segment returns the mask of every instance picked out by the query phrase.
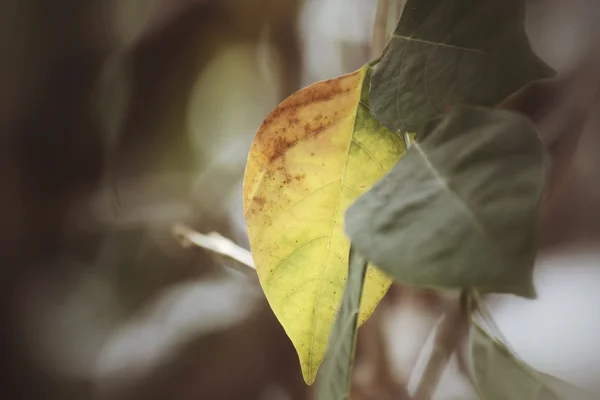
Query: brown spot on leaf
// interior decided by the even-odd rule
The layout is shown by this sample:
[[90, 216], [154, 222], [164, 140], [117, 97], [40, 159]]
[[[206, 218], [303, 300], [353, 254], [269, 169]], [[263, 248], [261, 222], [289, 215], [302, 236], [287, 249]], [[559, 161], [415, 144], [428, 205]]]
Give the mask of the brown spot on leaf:
[[284, 184], [288, 184], [291, 183], [294, 178], [287, 170], [284, 172], [285, 174]]
[[[308, 105], [318, 111], [316, 103], [328, 101], [358, 91], [360, 84], [361, 72], [357, 72], [326, 81], [317, 83], [296, 93], [285, 100], [264, 120], [255, 137], [255, 142], [257, 146], [256, 157], [259, 164], [267, 164], [283, 154], [301, 140], [309, 136], [315, 136], [326, 129], [338, 119], [342, 112], [342, 108], [348, 108], [343, 101], [339, 109], [333, 114], [318, 113], [310, 118], [310, 122], [300, 116]], [[354, 100], [349, 96], [345, 102]]]
[[284, 136], [276, 136], [268, 145], [267, 143], [266, 149], [270, 151], [268, 152], [272, 154], [278, 155], [282, 154], [290, 145]]
[[264, 215], [264, 222], [266, 226], [268, 226], [272, 224], [272, 220], [270, 216], [266, 215]]

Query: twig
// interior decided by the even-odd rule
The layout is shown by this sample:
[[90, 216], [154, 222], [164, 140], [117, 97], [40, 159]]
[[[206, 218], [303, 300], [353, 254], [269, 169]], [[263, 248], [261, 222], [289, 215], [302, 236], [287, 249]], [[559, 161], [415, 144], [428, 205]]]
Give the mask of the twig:
[[[380, 398], [399, 400], [411, 400], [405, 385], [397, 381], [392, 371], [391, 356], [383, 328], [385, 317], [386, 308], [391, 306], [388, 296], [384, 298], [369, 319], [365, 322], [358, 334], [357, 353], [357, 361], [355, 376], [361, 376], [361, 382], [354, 382], [354, 390], [360, 391], [365, 398], [373, 399]], [[364, 368], [360, 372], [358, 368]]]
[[193, 245], [231, 258], [255, 270], [255, 266], [250, 252], [234, 243], [230, 240], [215, 232], [212, 232], [207, 235], [198, 232], [182, 224], [175, 224], [172, 229], [174, 236], [180, 240], [183, 246], [188, 246]]
[[429, 400], [433, 397], [443, 373], [450, 358], [458, 347], [468, 326], [468, 317], [467, 313], [469, 296], [466, 292], [461, 295], [460, 303], [454, 303], [451, 307], [445, 314], [437, 327], [432, 352], [426, 365], [412, 397], [415, 400]]
[[388, 15], [390, 11], [390, 4], [391, 0], [378, 0], [374, 24], [371, 44], [370, 49], [370, 58], [373, 59], [379, 56], [383, 50], [386, 44], [388, 33]]
[[[507, 339], [502, 333], [486, 304], [483, 300], [482, 296], [479, 292], [475, 290], [472, 295], [473, 300], [475, 309], [482, 322], [481, 326], [486, 326], [488, 333], [492, 336], [497, 340], [505, 344], [505, 346], [510, 347]], [[516, 352], [509, 348], [513, 354]]]

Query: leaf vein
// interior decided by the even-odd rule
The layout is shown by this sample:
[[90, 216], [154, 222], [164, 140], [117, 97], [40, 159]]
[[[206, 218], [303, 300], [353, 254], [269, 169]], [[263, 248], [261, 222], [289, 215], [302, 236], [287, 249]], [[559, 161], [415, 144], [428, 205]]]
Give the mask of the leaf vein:
[[409, 41], [426, 44], [437, 47], [441, 47], [459, 50], [471, 52], [486, 56], [503, 62], [506, 61], [499, 57], [481, 50], [465, 47], [458, 46], [445, 43], [437, 43], [421, 39], [394, 34], [393, 33], [391, 37]]
[[[313, 359], [314, 351], [315, 329], [317, 317], [317, 311], [321, 294], [326, 258], [331, 246], [331, 240], [336, 222], [337, 214], [339, 209], [340, 201], [344, 184], [345, 175], [347, 170], [352, 142], [356, 120], [358, 112], [355, 112], [353, 117], [351, 137], [346, 152], [346, 156], [338, 193], [335, 208], [332, 217], [332, 221], [330, 229], [330, 233], [323, 261], [321, 267], [320, 280], [315, 303], [315, 309], [311, 331], [311, 342], [309, 348], [308, 373], [309, 377], [313, 375]], [[359, 96], [357, 104], [360, 100]]]
[[351, 142], [355, 144], [365, 152], [377, 165], [381, 170], [385, 172], [384, 168], [381, 165], [369, 151], [360, 143], [353, 138], [352, 137]]
[[357, 193], [357, 195], [363, 194], [362, 193], [362, 192], [350, 185], [345, 183], [343, 183], [343, 187], [344, 186], [349, 189], [350, 189], [355, 192]]
[[[328, 237], [331, 235], [325, 234], [313, 238], [308, 240], [297, 247], [288, 255], [282, 259], [274, 266], [273, 271], [277, 270], [296, 253], [301, 249], [307, 245], [317, 240]], [[271, 274], [266, 280], [265, 278], [263, 285], [267, 285], [271, 280], [273, 276], [273, 274]]]
[[286, 208], [280, 212], [275, 216], [271, 218], [271, 221], [274, 221], [295, 207], [314, 194], [318, 191], [336, 182], [340, 181], [340, 178], [336, 178], [317, 187], [301, 197]]
[[313, 282], [319, 279], [320, 278], [312, 278], [303, 282], [294, 288], [292, 290], [284, 299], [282, 303], [282, 306], [286, 305], [293, 296], [302, 288], [309, 283]]
[[427, 167], [439, 183], [445, 190], [455, 201], [459, 206], [462, 211], [474, 225], [478, 232], [480, 234], [490, 240], [490, 236], [478, 219], [476, 215], [472, 212], [462, 199], [449, 185], [446, 178], [439, 173], [419, 144], [416, 141], [412, 146], [419, 151], [420, 154]]

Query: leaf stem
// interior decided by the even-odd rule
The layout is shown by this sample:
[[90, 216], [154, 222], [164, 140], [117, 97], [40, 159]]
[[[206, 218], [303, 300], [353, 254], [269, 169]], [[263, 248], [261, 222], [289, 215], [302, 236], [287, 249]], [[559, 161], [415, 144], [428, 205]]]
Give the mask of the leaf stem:
[[434, 340], [434, 346], [431, 354], [420, 380], [412, 397], [415, 400], [429, 400], [433, 397], [446, 366], [450, 358], [459, 345], [468, 326], [468, 315], [470, 307], [470, 296], [465, 290], [461, 295], [459, 302], [452, 304], [445, 314], [437, 329]]

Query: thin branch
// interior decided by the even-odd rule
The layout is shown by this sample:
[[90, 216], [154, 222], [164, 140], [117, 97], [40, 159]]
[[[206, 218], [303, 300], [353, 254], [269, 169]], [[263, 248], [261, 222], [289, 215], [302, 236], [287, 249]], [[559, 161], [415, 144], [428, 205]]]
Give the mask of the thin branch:
[[[509, 344], [507, 339], [502, 333], [485, 302], [484, 301], [481, 294], [476, 290], [472, 292], [474, 307], [477, 312], [477, 314], [480, 318], [482, 323], [479, 325], [488, 327], [487, 332], [497, 340], [501, 342], [506, 346], [509, 347]], [[516, 353], [512, 349], [508, 348], [511, 352]]]
[[237, 245], [230, 240], [215, 232], [212, 232], [207, 235], [198, 232], [182, 224], [175, 224], [172, 229], [173, 235], [181, 242], [184, 247], [195, 246], [229, 257], [250, 268], [255, 269], [251, 253], [247, 250]]
[[378, 0], [374, 25], [373, 29], [372, 38], [370, 49], [370, 58], [373, 59], [379, 57], [383, 50], [386, 44], [388, 35], [388, 15], [390, 11], [390, 4], [391, 0]]
[[437, 331], [434, 338], [433, 349], [412, 397], [414, 400], [430, 400], [435, 393], [442, 375], [452, 355], [459, 346], [468, 327], [469, 318], [467, 313], [469, 297], [466, 292], [461, 295], [460, 302], [452, 304], [437, 327]]
[[[361, 380], [356, 379], [353, 386], [353, 391], [358, 391], [366, 398], [380, 399], [411, 400], [406, 385], [398, 382], [392, 371], [391, 355], [384, 331], [385, 314], [386, 308], [391, 306], [389, 296], [384, 298], [369, 319], [363, 325], [358, 334], [357, 353], [357, 362], [355, 376], [361, 376]], [[393, 286], [390, 291], [394, 290]]]

